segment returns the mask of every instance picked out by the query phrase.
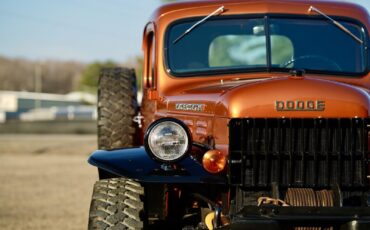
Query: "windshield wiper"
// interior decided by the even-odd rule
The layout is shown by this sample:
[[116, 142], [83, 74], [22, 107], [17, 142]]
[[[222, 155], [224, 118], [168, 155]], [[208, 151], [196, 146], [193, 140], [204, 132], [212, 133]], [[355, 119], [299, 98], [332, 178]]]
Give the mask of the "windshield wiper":
[[318, 9], [312, 6], [311, 5], [308, 11], [309, 12], [315, 11], [317, 13], [328, 19], [330, 21], [336, 26], [344, 32], [351, 36], [352, 38], [361, 44], [364, 44], [364, 41], [360, 39], [360, 38], [355, 35], [345, 27], [337, 21], [330, 17], [324, 13], [322, 12]]
[[222, 6], [204, 18], [197, 22], [189, 28], [186, 31], [173, 41], [173, 44], [177, 43], [180, 40], [194, 29], [201, 24], [207, 20], [211, 17], [215, 15], [218, 15], [224, 12], [224, 6]]

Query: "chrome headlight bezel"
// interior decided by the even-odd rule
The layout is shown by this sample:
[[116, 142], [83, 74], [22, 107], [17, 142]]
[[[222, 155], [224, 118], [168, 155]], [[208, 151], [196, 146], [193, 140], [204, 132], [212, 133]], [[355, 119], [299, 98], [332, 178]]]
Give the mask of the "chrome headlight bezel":
[[[186, 156], [187, 156], [191, 148], [192, 144], [192, 140], [190, 132], [187, 126], [181, 121], [177, 119], [173, 118], [160, 118], [151, 124], [148, 128], [144, 136], [144, 142], [145, 148], [148, 154], [154, 159], [160, 162], [167, 163], [172, 163], [177, 162], [181, 160]], [[160, 157], [160, 154], [156, 153], [151, 146], [151, 138], [153, 138], [154, 137], [150, 135], [155, 135], [154, 132], [161, 128], [162, 125], [166, 126], [170, 125], [174, 125], [182, 131], [184, 135], [187, 140], [182, 152], [178, 154], [180, 156], [173, 158], [169, 159], [165, 159]]]

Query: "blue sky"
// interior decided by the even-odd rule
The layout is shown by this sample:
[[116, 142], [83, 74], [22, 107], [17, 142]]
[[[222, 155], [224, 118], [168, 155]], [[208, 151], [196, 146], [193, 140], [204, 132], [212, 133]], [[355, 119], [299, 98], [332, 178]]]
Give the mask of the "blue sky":
[[[62, 60], [75, 60], [87, 62], [98, 60], [108, 60], [123, 61], [131, 57], [141, 54], [142, 31], [147, 20], [151, 14], [160, 4], [160, 0], [44, 0], [1, 0], [0, 7], [0, 56], [19, 57], [37, 60], [53, 59]], [[370, 0], [365, 0], [352, 1], [364, 5], [370, 12]]]
[[118, 61], [122, 61], [129, 57], [135, 56], [141, 52], [142, 30], [153, 10], [160, 5], [160, 0], [59, 0], [1, 0], [0, 5], [0, 55], [14, 57], [23, 57], [31, 59], [56, 59], [67, 60], [72, 59], [86, 61], [113, 59]]

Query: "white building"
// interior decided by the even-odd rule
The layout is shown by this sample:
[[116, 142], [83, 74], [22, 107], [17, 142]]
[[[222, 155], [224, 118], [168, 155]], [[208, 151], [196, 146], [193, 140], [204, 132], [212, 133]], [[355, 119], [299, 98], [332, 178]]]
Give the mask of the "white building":
[[[0, 122], [5, 122], [5, 120], [19, 119], [23, 117], [27, 117], [26, 121], [27, 120], [32, 120], [32, 112], [35, 111], [35, 116], [41, 119], [43, 116], [39, 113], [45, 112], [45, 119], [48, 118], [48, 120], [52, 119], [53, 117], [57, 118], [57, 114], [52, 116], [49, 114], [55, 112], [56, 113], [64, 108], [68, 108], [68, 111], [82, 111], [78, 108], [83, 106], [84, 109], [81, 109], [86, 113], [87, 109], [93, 113], [94, 113], [95, 107], [96, 106], [92, 106], [88, 109], [83, 105], [90, 104], [94, 104], [96, 101], [96, 96], [94, 95], [83, 93], [73, 93], [65, 95], [54, 94], [38, 93], [29, 92], [7, 91], [0, 91]], [[66, 117], [76, 117], [70, 114]], [[23, 116], [20, 114], [24, 114]]]

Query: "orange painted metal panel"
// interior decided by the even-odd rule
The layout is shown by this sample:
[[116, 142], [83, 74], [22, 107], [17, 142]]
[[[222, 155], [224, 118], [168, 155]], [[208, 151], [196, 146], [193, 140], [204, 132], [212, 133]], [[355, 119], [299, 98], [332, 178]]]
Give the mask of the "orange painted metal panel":
[[[312, 5], [329, 15], [353, 18], [359, 21], [369, 28], [370, 22], [366, 9], [353, 3], [304, 0], [236, 0], [220, 1], [212, 0], [210, 1], [193, 1], [168, 4], [157, 9], [153, 14], [149, 22], [150, 31], [154, 31], [156, 38], [156, 58], [154, 71], [156, 78], [155, 95], [156, 93], [155, 108], [151, 106], [143, 107], [146, 118], [145, 127], [154, 119], [162, 117], [174, 117], [185, 121], [189, 126], [195, 141], [206, 143], [211, 137], [215, 142], [215, 146], [226, 152], [228, 143], [227, 124], [230, 118], [241, 117], [303, 117], [307, 118], [324, 117], [368, 117], [370, 105], [369, 93], [370, 83], [370, 74], [360, 77], [345, 77], [307, 74], [301, 78], [290, 77], [288, 73], [258, 73], [222, 74], [215, 76], [199, 76], [180, 78], [172, 76], [166, 68], [164, 59], [165, 55], [164, 42], [166, 29], [172, 22], [184, 18], [205, 16], [224, 4], [226, 11], [222, 15], [259, 14], [276, 13], [298, 15], [309, 15], [308, 9]], [[297, 103], [300, 107], [302, 103], [324, 101], [325, 110], [315, 111], [302, 110], [284, 111], [277, 111], [276, 106], [276, 101], [287, 103]], [[175, 108], [180, 104], [195, 104], [203, 106], [200, 111], [184, 110]], [[144, 105], [153, 105], [147, 95], [149, 94], [144, 94]], [[144, 39], [143, 46], [145, 50], [147, 39]], [[150, 116], [149, 112], [155, 114]]]

